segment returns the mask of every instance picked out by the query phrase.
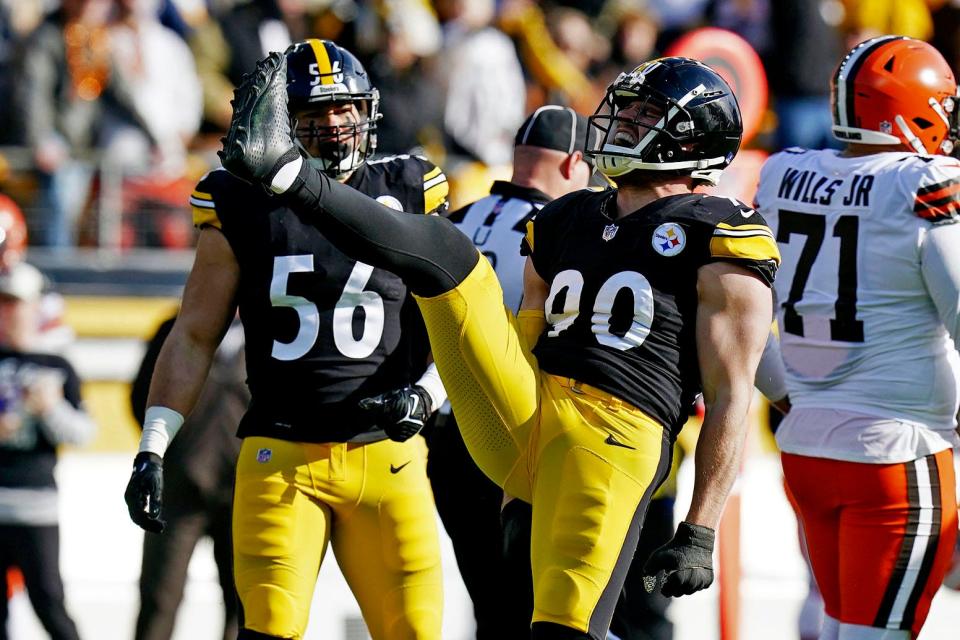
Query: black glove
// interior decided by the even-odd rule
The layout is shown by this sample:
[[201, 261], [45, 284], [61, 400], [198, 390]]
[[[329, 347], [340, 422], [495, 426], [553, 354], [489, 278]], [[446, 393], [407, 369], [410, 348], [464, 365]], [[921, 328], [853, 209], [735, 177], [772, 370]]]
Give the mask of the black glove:
[[417, 434], [433, 412], [432, 401], [428, 393], [421, 386], [413, 385], [390, 391], [380, 395], [360, 400], [359, 407], [371, 415], [377, 427], [383, 430], [390, 439], [399, 442], [405, 441]]
[[159, 533], [164, 529], [165, 521], [161, 519], [163, 482], [162, 457], [150, 452], [139, 452], [134, 460], [133, 471], [124, 494], [124, 498], [128, 508], [129, 514], [133, 522], [148, 532]]
[[715, 532], [710, 528], [681, 521], [675, 535], [670, 542], [655, 550], [644, 566], [644, 588], [649, 593], [653, 593], [658, 586], [663, 596], [674, 597], [691, 594], [710, 586], [713, 581], [712, 555], [714, 546]]

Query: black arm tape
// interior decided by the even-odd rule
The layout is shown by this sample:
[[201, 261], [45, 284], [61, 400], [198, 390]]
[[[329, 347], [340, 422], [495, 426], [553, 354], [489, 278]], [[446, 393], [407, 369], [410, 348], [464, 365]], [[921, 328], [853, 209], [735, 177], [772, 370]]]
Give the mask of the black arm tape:
[[399, 276], [416, 295], [431, 297], [450, 291], [461, 283], [477, 264], [480, 255], [471, 241], [448, 220], [438, 216], [424, 216], [395, 211], [352, 188], [341, 184], [304, 162], [291, 188], [281, 196], [285, 204], [319, 228], [337, 248], [355, 259], [392, 272]]

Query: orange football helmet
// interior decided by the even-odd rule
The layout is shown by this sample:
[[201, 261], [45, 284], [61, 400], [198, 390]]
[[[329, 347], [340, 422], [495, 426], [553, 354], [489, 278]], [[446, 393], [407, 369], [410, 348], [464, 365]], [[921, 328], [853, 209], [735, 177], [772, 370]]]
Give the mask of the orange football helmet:
[[14, 201], [5, 195], [0, 194], [0, 271], [5, 271], [21, 261], [27, 246], [27, 227], [22, 211]]
[[928, 43], [908, 37], [887, 35], [868, 40], [855, 46], [842, 61], [834, 75], [831, 89], [834, 137], [842, 141], [863, 144], [903, 145], [909, 150], [923, 154], [948, 154], [952, 152], [956, 133], [954, 124], [957, 95], [957, 84], [952, 70], [941, 54]]

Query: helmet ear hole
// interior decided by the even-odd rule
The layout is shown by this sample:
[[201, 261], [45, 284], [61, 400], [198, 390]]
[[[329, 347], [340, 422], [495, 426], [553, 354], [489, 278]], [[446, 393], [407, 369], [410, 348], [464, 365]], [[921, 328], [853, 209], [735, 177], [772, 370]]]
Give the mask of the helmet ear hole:
[[916, 117], [911, 121], [922, 130], [928, 129], [933, 126], [933, 123], [921, 117]]
[[896, 57], [897, 56], [891, 56], [888, 61], [884, 64], [883, 68], [888, 72], [892, 73]]

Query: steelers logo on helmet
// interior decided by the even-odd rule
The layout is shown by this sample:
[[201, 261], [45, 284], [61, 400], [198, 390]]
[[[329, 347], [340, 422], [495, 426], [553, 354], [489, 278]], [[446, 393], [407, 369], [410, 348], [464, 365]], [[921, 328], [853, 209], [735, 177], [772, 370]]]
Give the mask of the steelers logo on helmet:
[[309, 39], [291, 45], [287, 50], [287, 91], [291, 116], [291, 127], [299, 144], [309, 157], [309, 161], [331, 177], [342, 179], [363, 164], [374, 153], [376, 146], [376, 125], [381, 116], [379, 112], [379, 92], [372, 84], [363, 66], [352, 53], [328, 40]]
[[614, 180], [633, 171], [671, 172], [676, 175], [688, 175], [698, 181], [716, 185], [722, 171], [730, 162], [739, 148], [742, 134], [742, 122], [738, 103], [731, 89], [716, 71], [696, 60], [680, 57], [666, 57], [644, 63], [629, 72], [621, 73], [608, 88], [603, 100], [589, 120], [590, 126], [597, 129], [597, 147], [589, 151], [600, 171]]
[[675, 223], [670, 222], [659, 225], [654, 231], [652, 238], [652, 245], [655, 251], [661, 255], [668, 257], [674, 256], [678, 254], [684, 249], [686, 242], [685, 232], [681, 226]]

